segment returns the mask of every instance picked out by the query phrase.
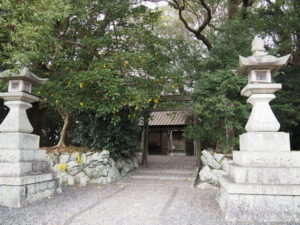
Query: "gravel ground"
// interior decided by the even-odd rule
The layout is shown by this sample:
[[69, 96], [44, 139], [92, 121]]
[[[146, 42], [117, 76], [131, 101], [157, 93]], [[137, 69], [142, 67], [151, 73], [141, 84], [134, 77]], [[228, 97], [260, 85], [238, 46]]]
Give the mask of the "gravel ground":
[[[215, 200], [216, 191], [200, 190], [187, 185], [170, 185], [162, 183], [158, 184], [154, 183], [144, 184], [141, 182], [127, 184], [117, 183], [119, 184], [99, 185], [89, 185], [86, 187], [63, 187], [63, 194], [36, 203], [22, 208], [12, 209], [0, 207], [0, 224], [3, 225], [218, 225], [249, 224], [258, 225], [258, 223], [226, 223], [223, 219], [218, 205]], [[276, 223], [279, 225], [293, 225], [290, 223]], [[271, 225], [271, 223], [266, 223], [262, 225]]]

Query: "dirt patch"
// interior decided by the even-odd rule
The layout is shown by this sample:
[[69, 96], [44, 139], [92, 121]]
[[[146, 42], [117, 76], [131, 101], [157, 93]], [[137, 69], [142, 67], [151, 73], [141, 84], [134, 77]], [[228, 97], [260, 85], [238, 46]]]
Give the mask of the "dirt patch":
[[69, 152], [67, 153], [79, 152], [83, 153], [88, 152], [100, 152], [101, 150], [98, 151], [89, 149], [90, 148], [82, 147], [75, 146], [59, 147], [54, 146], [52, 147], [41, 147], [41, 149], [46, 150], [47, 153], [62, 152]]

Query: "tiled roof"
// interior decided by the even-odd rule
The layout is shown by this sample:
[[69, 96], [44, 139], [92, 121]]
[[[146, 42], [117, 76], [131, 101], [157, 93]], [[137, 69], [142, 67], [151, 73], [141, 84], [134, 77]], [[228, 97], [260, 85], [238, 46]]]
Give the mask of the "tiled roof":
[[152, 112], [151, 114], [151, 118], [149, 122], [149, 126], [158, 126], [177, 125], [187, 125], [187, 118], [188, 112], [186, 111], [159, 111], [155, 112]]

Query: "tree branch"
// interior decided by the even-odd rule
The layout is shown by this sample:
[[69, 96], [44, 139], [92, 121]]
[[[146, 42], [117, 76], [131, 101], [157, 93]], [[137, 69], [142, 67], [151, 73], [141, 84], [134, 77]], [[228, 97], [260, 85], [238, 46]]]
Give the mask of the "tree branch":
[[[202, 33], [204, 29], [208, 26], [212, 19], [212, 13], [210, 8], [207, 3], [203, 0], [198, 0], [200, 6], [205, 9], [206, 13], [206, 15], [204, 19], [198, 28], [194, 28], [190, 26], [185, 17], [183, 16], [183, 12], [186, 11], [186, 1], [188, 1], [189, 0], [184, 0], [182, 1], [182, 5], [177, 1], [179, 0], [173, 0], [171, 1], [173, 2], [169, 1], [168, 2], [174, 9], [178, 10], [178, 12], [179, 18], [184, 25], [187, 30], [194, 34], [197, 39], [203, 42], [206, 47], [210, 50], [212, 49], [212, 45], [209, 39], [203, 34]], [[198, 18], [199, 18], [197, 14], [193, 13]]]

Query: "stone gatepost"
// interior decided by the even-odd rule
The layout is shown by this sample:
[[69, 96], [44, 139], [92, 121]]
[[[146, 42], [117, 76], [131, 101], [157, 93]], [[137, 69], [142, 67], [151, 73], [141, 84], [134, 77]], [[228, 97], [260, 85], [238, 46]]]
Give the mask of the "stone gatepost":
[[248, 75], [248, 83], [245, 88], [241, 91], [242, 96], [248, 97], [248, 103], [253, 105], [252, 111], [246, 127], [247, 133], [240, 135], [240, 151], [233, 151], [233, 163], [230, 164], [228, 175], [220, 177], [221, 188], [217, 196], [217, 200], [225, 216], [226, 220], [233, 221], [237, 221], [294, 222], [300, 222], [300, 152], [290, 151], [290, 142], [288, 133], [278, 132], [280, 125], [272, 111], [269, 102], [275, 98], [274, 92], [282, 88], [280, 84], [272, 83], [271, 75], [287, 64], [290, 55], [279, 58], [268, 55], [264, 47], [264, 41], [260, 38], [256, 37], [252, 43], [252, 49], [253, 55], [247, 58], [241, 57], [239, 61], [241, 67], [235, 72], [239, 75]]
[[54, 194], [60, 189], [56, 175], [52, 173], [50, 165], [45, 151], [39, 149], [39, 143], [40, 137], [32, 134], [33, 130], [27, 116], [26, 110], [32, 107], [31, 103], [39, 101], [41, 99], [31, 93], [31, 86], [45, 83], [48, 79], [41, 79], [27, 69], [29, 68], [23, 68], [18, 74], [8, 70], [0, 73], [0, 79], [8, 80], [9, 84], [8, 92], [4, 93], [0, 93], [0, 97], [5, 100], [5, 104], [10, 110], [7, 116], [0, 126], [0, 206], [19, 207], [31, 203]]

